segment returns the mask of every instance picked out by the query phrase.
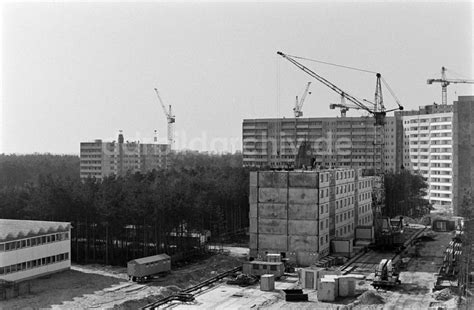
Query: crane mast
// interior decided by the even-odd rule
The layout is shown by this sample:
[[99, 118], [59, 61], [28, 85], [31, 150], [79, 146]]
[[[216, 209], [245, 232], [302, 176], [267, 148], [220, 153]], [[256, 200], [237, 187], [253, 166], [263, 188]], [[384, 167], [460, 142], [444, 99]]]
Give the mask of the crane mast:
[[[311, 83], [312, 82], [308, 82], [304, 92], [300, 100], [298, 102], [298, 96], [296, 96], [296, 101], [295, 106], [293, 109], [295, 117], [296, 118], [303, 116], [302, 108], [310, 87]], [[310, 92], [308, 93], [310, 94], [312, 93]]]
[[174, 131], [175, 115], [172, 114], [172, 109], [170, 104], [169, 106], [169, 110], [167, 110], [160, 96], [157, 88], [154, 88], [155, 92], [160, 103], [166, 118], [167, 118], [167, 138], [170, 149], [172, 150], [174, 146]]
[[447, 86], [451, 84], [452, 83], [474, 84], [474, 80], [458, 79], [447, 79], [446, 74], [447, 69], [443, 66], [441, 69], [441, 79], [429, 79], [427, 80], [427, 84], [439, 83], [441, 84], [442, 92], [442, 103], [443, 105], [447, 105]]

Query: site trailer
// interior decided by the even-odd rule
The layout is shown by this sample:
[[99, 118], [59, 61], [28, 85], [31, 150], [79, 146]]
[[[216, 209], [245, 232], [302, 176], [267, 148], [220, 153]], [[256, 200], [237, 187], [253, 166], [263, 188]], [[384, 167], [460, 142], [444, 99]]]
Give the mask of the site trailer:
[[167, 274], [171, 272], [171, 258], [166, 254], [160, 254], [158, 255], [150, 256], [129, 261], [127, 265], [127, 272], [129, 277], [132, 281], [141, 282], [150, 278], [155, 275], [160, 274]]

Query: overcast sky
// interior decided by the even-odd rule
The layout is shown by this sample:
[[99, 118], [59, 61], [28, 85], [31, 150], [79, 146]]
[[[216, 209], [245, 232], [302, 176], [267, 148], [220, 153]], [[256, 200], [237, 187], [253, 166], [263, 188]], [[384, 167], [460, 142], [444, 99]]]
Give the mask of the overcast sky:
[[[2, 5], [1, 103], [2, 107], [0, 153], [21, 153], [46, 152], [64, 154], [79, 154], [79, 142], [97, 139], [115, 140], [119, 130], [123, 130], [126, 140], [149, 141], [157, 129], [162, 142], [166, 141], [166, 119], [152, 88], [157, 87], [165, 103], [172, 105], [176, 118], [175, 130], [178, 147], [214, 151], [233, 151], [241, 149], [242, 120], [246, 118], [291, 117], [296, 94], [301, 96], [310, 77], [275, 53], [280, 50], [286, 53], [381, 72], [406, 109], [416, 109], [421, 105], [441, 102], [441, 88], [439, 84], [427, 85], [426, 79], [440, 77], [440, 66], [447, 66], [450, 78], [473, 78], [473, 13], [472, 2], [417, 3], [401, 2], [383, 3], [371, 2], [333, 3], [321, 1], [297, 4], [289, 2], [255, 4], [242, 2], [228, 3], [183, 2], [174, 4], [158, 2], [87, 2], [21, 3], [13, 1]], [[306, 62], [313, 69], [354, 96], [374, 100], [375, 75]], [[336, 116], [340, 113], [327, 105], [340, 101], [338, 95], [314, 80], [303, 108], [305, 117]], [[448, 86], [448, 100], [451, 104], [456, 96], [474, 94], [472, 86], [464, 84]], [[385, 104], [387, 108], [396, 106], [388, 92], [384, 89]], [[357, 111], [349, 111], [348, 116], [362, 115]]]

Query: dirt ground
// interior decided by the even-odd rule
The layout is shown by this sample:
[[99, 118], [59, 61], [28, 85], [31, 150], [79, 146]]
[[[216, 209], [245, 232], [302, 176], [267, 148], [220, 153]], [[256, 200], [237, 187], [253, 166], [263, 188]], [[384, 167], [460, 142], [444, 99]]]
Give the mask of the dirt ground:
[[413, 271], [426, 272], [437, 273], [442, 264], [445, 250], [447, 246], [454, 236], [453, 232], [437, 232], [434, 236], [434, 241], [426, 241], [422, 242], [418, 248], [419, 255], [410, 259], [409, 263], [405, 271]]
[[55, 309], [88, 309], [93, 308], [136, 309], [158, 299], [195, 284], [241, 264], [241, 258], [224, 255], [216, 255], [204, 260], [173, 271], [170, 275], [145, 284], [132, 283], [127, 280], [126, 268], [96, 265], [81, 265], [73, 266], [71, 270], [36, 279], [31, 282], [31, 294], [8, 300], [0, 302], [0, 309], [36, 309], [40, 308]]

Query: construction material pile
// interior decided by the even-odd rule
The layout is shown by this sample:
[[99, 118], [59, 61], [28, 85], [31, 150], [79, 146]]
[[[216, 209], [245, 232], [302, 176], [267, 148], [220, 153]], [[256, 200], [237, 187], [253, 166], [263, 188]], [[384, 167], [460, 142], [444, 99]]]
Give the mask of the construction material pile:
[[384, 304], [385, 302], [384, 298], [378, 294], [374, 291], [366, 291], [360, 296], [359, 296], [358, 300], [359, 300], [361, 304], [365, 305]]
[[453, 295], [450, 288], [445, 288], [432, 294], [435, 299], [439, 301], [446, 301], [454, 297], [453, 296]]
[[245, 274], [240, 273], [234, 278], [227, 281], [226, 283], [232, 285], [238, 285], [243, 287], [252, 285], [258, 282], [258, 278], [256, 276]]

